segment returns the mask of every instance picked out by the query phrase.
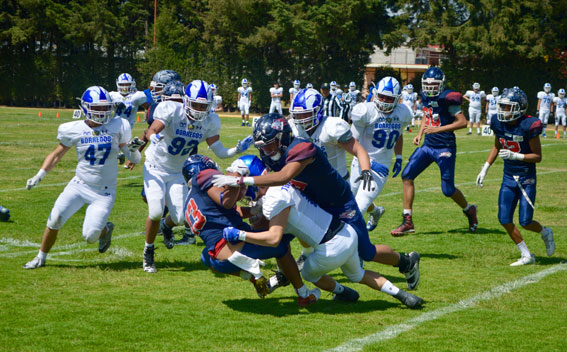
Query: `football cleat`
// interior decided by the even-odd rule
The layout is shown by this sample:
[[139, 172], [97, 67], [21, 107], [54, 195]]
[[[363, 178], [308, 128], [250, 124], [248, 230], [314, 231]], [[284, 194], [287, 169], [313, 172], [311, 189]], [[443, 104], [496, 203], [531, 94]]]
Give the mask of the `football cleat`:
[[277, 288], [289, 285], [290, 283], [289, 279], [281, 272], [277, 270], [273, 276], [269, 278], [267, 285], [268, 289], [268, 293], [272, 293]]
[[545, 244], [546, 250], [546, 252], [548, 256], [552, 256], [554, 254], [555, 250], [555, 245], [553, 233], [552, 229], [544, 226], [543, 231], [544, 232], [541, 236], [541, 237]]
[[145, 272], [152, 273], [156, 273], [157, 271], [154, 260], [154, 255], [155, 247], [151, 246], [153, 247], [146, 247], [144, 248], [143, 259], [143, 269]]
[[419, 308], [425, 303], [423, 299], [417, 296], [400, 289], [398, 293], [397, 294], [393, 296], [397, 299], [402, 303], [411, 309], [417, 309]]
[[404, 274], [406, 278], [407, 285], [407, 289], [412, 290], [416, 289], [419, 283], [420, 277], [419, 262], [420, 264], [420, 256], [418, 252], [413, 251], [408, 254], [409, 259], [411, 264], [410, 265], [410, 269]]
[[518, 260], [510, 264], [510, 266], [520, 266], [524, 265], [535, 264], [535, 258], [533, 254], [529, 255], [531, 256], [523, 256]]
[[173, 248], [175, 244], [173, 232], [173, 229], [167, 226], [165, 222], [165, 218], [162, 218], [160, 222], [160, 230], [162, 233], [164, 238], [163, 242], [167, 249], [171, 249]]
[[397, 236], [402, 236], [406, 234], [413, 233], [415, 232], [414, 227], [412, 220], [412, 216], [409, 214], [403, 214], [403, 220], [400, 226], [397, 228], [391, 231], [391, 235], [396, 237]]
[[463, 210], [463, 212], [468, 219], [469, 223], [469, 231], [472, 233], [476, 231], [478, 226], [477, 213], [477, 209], [476, 205], [471, 205], [467, 212]]
[[260, 298], [265, 298], [265, 297], [269, 292], [267, 279], [263, 276], [258, 279], [255, 279], [253, 275], [250, 279], [250, 280], [254, 287], [257, 293]]
[[245, 126], [245, 122], [243, 122], [242, 121], [241, 126]]
[[106, 232], [104, 237], [100, 238], [99, 239], [99, 253], [103, 253], [107, 251], [111, 244], [112, 233], [114, 228], [114, 224], [111, 222], [107, 222], [106, 227]]
[[298, 296], [298, 305], [300, 308], [304, 308], [309, 306], [317, 302], [318, 299], [320, 298], [321, 292], [318, 288], [313, 288], [315, 289], [309, 290], [309, 295], [306, 297], [302, 297]]
[[34, 269], [45, 266], [45, 260], [41, 260], [38, 255], [36, 257], [24, 265], [24, 269]]
[[381, 216], [385, 213], [385, 211], [384, 207], [380, 206], [378, 207], [377, 207], [370, 213], [369, 218], [367, 224], [367, 229], [369, 232], [375, 229]]
[[336, 301], [351, 302], [357, 302], [359, 298], [359, 293], [353, 289], [345, 286], [343, 292], [339, 294], [335, 294], [332, 299]]
[[307, 258], [305, 254], [301, 254], [296, 261], [297, 266], [299, 271], [301, 272], [303, 268], [305, 261]]

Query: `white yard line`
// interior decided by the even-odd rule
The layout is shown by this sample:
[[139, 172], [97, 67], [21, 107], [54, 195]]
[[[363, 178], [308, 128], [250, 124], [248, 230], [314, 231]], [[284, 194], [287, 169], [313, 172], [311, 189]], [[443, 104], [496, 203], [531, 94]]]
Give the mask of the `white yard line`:
[[[63, 186], [68, 184], [68, 182], [62, 182], [64, 183], [46, 184], [40, 184], [34, 187], [35, 188], [39, 188], [57, 186]], [[134, 176], [121, 177], [117, 178], [118, 181], [123, 180], [142, 178], [142, 175], [132, 175]], [[27, 188], [23, 187], [22, 188], [6, 189], [0, 190], [0, 193], [27, 190], [25, 189]]]
[[542, 279], [550, 275], [560, 271], [567, 271], [567, 264], [561, 263], [538, 272], [504, 284], [493, 288], [480, 294], [451, 305], [428, 312], [422, 314], [403, 323], [387, 327], [387, 328], [374, 334], [348, 341], [341, 345], [327, 351], [343, 352], [350, 351], [361, 351], [366, 345], [375, 344], [387, 340], [392, 339], [403, 333], [411, 330], [424, 323], [438, 319], [448, 314], [471, 308], [479, 303], [492, 300], [510, 292], [538, 282]]

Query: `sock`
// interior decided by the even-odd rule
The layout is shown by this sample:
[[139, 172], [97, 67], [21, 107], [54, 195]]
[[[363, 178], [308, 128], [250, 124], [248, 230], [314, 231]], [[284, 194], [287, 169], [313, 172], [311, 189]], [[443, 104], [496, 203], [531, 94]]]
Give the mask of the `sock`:
[[167, 230], [171, 230], [173, 228], [169, 226], [168, 226], [166, 221], [164, 220], [162, 224], [163, 224], [163, 225]]
[[410, 215], [411, 217], [412, 213], [412, 209], [403, 209], [403, 215]]
[[153, 248], [154, 246], [154, 244], [152, 243], [150, 244], [146, 242], [145, 245], [146, 248]]
[[381, 288], [380, 290], [383, 292], [392, 296], [394, 296], [399, 293], [400, 289], [387, 280]]
[[466, 212], [471, 208], [472, 205], [471, 205], [467, 203], [467, 206], [462, 210]]
[[251, 279], [252, 275], [252, 274], [246, 271], [242, 270], [240, 272], [240, 277], [244, 280], [249, 281]]
[[298, 296], [303, 298], [308, 297], [309, 293], [309, 290], [304, 284], [301, 288], [297, 289], [296, 290], [296, 294], [297, 292]]
[[400, 257], [399, 261], [397, 265], [394, 265], [394, 267], [399, 267], [399, 269], [400, 273], [404, 273], [408, 272], [410, 268], [409, 267], [411, 263], [410, 262], [407, 255], [400, 253]]
[[306, 256], [310, 255], [312, 252], [313, 254], [314, 248], [312, 247], [303, 247], [302, 250], [302, 254]]
[[344, 290], [344, 286], [343, 286], [337, 282], [336, 281], [336, 285], [334, 289], [333, 288], [333, 293], [337, 294], [341, 294]]
[[46, 260], [47, 254], [47, 252], [44, 252], [40, 250], [39, 251], [37, 256], [43, 261]]
[[472, 133], [472, 128], [469, 128], [469, 133]]
[[522, 242], [518, 243], [517, 246], [521, 252], [522, 257], [530, 257], [531, 255], [531, 253], [527, 247], [527, 246], [523, 240]]
[[477, 127], [477, 133], [480, 133], [480, 128]]

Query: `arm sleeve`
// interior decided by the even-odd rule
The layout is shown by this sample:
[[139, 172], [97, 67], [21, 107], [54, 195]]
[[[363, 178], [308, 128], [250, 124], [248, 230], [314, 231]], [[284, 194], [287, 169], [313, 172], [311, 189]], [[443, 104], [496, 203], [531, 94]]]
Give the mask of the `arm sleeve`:
[[132, 97], [132, 104], [138, 106], [142, 105], [142, 104], [146, 103], [147, 98], [143, 91], [138, 91], [134, 93]]
[[235, 156], [237, 152], [235, 147], [229, 149], [225, 148], [220, 140], [217, 140], [217, 141], [210, 145], [209, 147], [214, 153], [217, 157], [222, 158], [227, 158]]
[[221, 123], [219, 116], [215, 113], [213, 112], [212, 111], [207, 119], [207, 129], [205, 133], [205, 139], [215, 136], [220, 135]]

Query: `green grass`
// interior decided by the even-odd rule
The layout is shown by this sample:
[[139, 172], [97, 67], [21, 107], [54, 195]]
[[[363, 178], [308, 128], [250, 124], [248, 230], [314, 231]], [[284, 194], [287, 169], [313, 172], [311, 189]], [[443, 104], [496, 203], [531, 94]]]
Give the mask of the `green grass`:
[[[71, 120], [71, 111], [59, 110], [61, 119], [56, 118], [56, 110], [43, 110], [39, 119], [37, 109], [0, 108], [0, 205], [11, 209], [11, 221], [0, 225], [0, 350], [11, 351], [93, 350], [226, 351], [314, 351], [330, 349], [352, 339], [364, 337], [484, 292], [492, 288], [554, 266], [567, 258], [566, 222], [567, 206], [567, 144], [565, 140], [542, 139], [544, 157], [539, 169], [535, 219], [554, 229], [557, 248], [554, 257], [546, 258], [544, 245], [538, 234], [522, 231], [527, 244], [537, 258], [537, 265], [517, 268], [507, 266], [519, 257], [519, 252], [497, 221], [497, 200], [502, 172], [502, 162], [498, 160], [489, 172], [483, 189], [476, 188], [474, 181], [492, 145], [492, 139], [458, 132], [458, 149], [456, 182], [469, 201], [478, 205], [480, 226], [476, 234], [468, 233], [466, 219], [459, 208], [441, 194], [439, 171], [434, 164], [417, 179], [414, 211], [415, 235], [393, 239], [388, 232], [401, 222], [402, 201], [400, 177], [390, 179], [377, 202], [387, 209], [377, 229], [371, 233], [372, 242], [386, 244], [402, 252], [417, 250], [422, 254], [422, 280], [416, 293], [428, 302], [422, 311], [407, 310], [390, 297], [358, 284], [349, 283], [338, 270], [332, 273], [336, 280], [360, 291], [360, 301], [353, 305], [334, 303], [326, 292], [316, 305], [307, 309], [297, 309], [295, 292], [288, 286], [262, 300], [258, 299], [251, 284], [237, 278], [212, 274], [199, 260], [203, 243], [166, 250], [158, 236], [156, 256], [158, 272], [155, 276], [141, 270], [144, 223], [148, 209], [139, 196], [142, 185], [142, 166], [137, 166], [132, 172], [119, 168], [118, 196], [110, 219], [116, 224], [112, 248], [103, 255], [98, 254], [96, 245], [87, 246], [81, 235], [84, 208], [71, 218], [61, 231], [45, 267], [35, 270], [22, 270], [23, 264], [35, 256], [48, 215], [56, 198], [74, 174], [76, 159], [74, 152], [69, 152], [55, 169], [32, 191], [24, 190], [26, 180], [36, 173], [46, 155], [55, 148], [58, 124]], [[422, 324], [391, 339], [368, 345], [363, 350], [469, 351], [488, 350], [530, 351], [567, 351], [567, 272], [563, 270], [532, 284], [462, 310]], [[239, 118], [222, 117], [221, 141], [229, 147], [250, 133], [250, 129], [241, 127]], [[405, 287], [404, 277], [394, 268], [367, 262], [366, 268], [380, 272], [401, 288]], [[411, 140], [415, 132], [405, 135], [404, 161], [414, 149]], [[215, 157], [203, 143], [199, 152]], [[144, 124], [136, 124], [134, 135], [140, 135]], [[275, 261], [269, 260], [265, 273], [275, 268]], [[215, 159], [225, 168], [231, 161]], [[298, 243], [293, 243], [294, 254], [298, 253]]]

